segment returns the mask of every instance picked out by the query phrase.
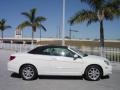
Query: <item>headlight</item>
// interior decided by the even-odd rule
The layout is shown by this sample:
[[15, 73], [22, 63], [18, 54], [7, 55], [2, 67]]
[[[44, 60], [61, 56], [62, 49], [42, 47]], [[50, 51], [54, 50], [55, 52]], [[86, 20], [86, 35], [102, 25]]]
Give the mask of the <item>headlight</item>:
[[103, 61], [108, 65], [110, 65], [110, 62], [106, 60]]

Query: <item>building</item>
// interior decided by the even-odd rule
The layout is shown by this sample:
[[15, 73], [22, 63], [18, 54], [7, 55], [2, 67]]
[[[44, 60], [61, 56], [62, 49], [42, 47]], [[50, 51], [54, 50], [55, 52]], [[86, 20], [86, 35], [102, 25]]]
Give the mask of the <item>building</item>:
[[16, 29], [15, 32], [15, 38], [18, 39], [18, 38], [22, 38], [22, 30]]

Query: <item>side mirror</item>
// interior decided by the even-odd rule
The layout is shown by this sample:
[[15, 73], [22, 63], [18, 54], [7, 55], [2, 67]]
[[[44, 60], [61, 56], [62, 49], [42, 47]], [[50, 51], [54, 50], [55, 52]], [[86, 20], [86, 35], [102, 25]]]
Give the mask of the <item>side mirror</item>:
[[76, 59], [80, 57], [76, 54], [75, 54], [73, 58], [74, 58], [75, 61]]

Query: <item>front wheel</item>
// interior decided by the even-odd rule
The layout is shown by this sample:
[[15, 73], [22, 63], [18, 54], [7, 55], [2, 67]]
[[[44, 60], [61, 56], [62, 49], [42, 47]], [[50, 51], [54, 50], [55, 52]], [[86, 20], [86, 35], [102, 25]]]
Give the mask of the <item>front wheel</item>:
[[86, 69], [85, 74], [85, 79], [93, 81], [97, 81], [100, 80], [100, 79], [102, 75], [102, 71], [100, 67], [96, 65], [91, 65], [93, 66], [90, 66]]
[[21, 67], [20, 72], [21, 77], [25, 80], [34, 80], [37, 76], [37, 72], [36, 68], [32, 65], [25, 65]]

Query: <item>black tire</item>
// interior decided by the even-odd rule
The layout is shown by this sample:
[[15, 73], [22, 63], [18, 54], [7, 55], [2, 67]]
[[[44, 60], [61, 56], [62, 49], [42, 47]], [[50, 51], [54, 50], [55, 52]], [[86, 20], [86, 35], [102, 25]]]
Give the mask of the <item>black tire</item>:
[[96, 65], [91, 65], [90, 67], [89, 65], [85, 71], [84, 76], [85, 79], [92, 81], [96, 81], [100, 80], [100, 79], [102, 75], [102, 71], [100, 67]]
[[38, 74], [36, 68], [32, 65], [30, 65], [26, 64], [28, 65], [23, 65], [20, 70], [20, 74], [23, 79], [26, 80], [33, 80], [37, 78]]

